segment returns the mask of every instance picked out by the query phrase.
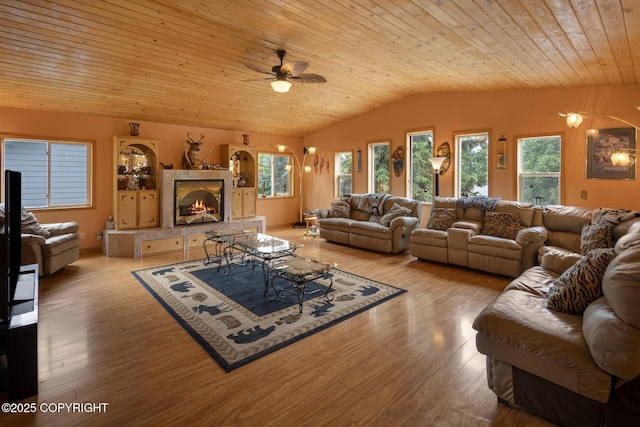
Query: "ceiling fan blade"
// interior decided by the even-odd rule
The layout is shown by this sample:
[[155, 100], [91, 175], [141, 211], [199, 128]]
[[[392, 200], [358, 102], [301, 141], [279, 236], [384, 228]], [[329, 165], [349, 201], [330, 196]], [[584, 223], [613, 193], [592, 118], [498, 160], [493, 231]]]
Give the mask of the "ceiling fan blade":
[[257, 71], [266, 74], [275, 75], [275, 73], [273, 71], [265, 69], [261, 67], [251, 64], [247, 63], [243, 63], [245, 66], [255, 71]]
[[297, 80], [295, 81], [297, 81], [305, 83], [324, 83], [328, 81], [324, 78], [324, 77], [317, 74], [310, 74], [306, 73], [308, 74], [302, 74], [298, 76], [294, 76], [290, 78]]
[[298, 76], [304, 72], [309, 66], [309, 63], [302, 61], [294, 61], [286, 63], [281, 66], [280, 71], [285, 74], [289, 74], [291, 76]]

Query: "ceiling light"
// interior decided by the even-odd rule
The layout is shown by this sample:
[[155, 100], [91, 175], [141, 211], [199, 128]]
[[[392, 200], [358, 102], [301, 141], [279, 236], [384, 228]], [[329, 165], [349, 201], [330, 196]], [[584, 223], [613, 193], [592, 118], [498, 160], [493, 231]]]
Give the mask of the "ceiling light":
[[566, 118], [566, 124], [568, 127], [572, 127], [576, 128], [580, 126], [580, 125], [583, 121], [583, 117], [581, 114], [577, 113], [567, 113]]
[[282, 78], [278, 77], [277, 80], [271, 81], [271, 85], [274, 91], [280, 93], [284, 93], [288, 92], [292, 84], [283, 77]]

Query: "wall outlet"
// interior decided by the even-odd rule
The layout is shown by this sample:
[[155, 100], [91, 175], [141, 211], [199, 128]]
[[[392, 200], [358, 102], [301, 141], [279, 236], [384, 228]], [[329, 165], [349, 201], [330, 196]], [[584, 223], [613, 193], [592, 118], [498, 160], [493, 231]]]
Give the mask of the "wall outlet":
[[97, 232], [96, 237], [96, 239], [100, 241], [101, 239], [102, 241], [103, 237], [102, 232]]
[[84, 232], [80, 232], [79, 234], [79, 238], [82, 240], [86, 238], [84, 237], [86, 237]]
[[580, 194], [581, 199], [587, 199], [588, 194], [586, 190], [582, 190]]

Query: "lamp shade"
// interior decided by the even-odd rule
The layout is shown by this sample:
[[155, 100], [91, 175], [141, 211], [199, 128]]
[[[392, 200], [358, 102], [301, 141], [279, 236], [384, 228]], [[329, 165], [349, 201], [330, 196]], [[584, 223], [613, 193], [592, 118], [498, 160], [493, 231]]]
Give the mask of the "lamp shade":
[[611, 154], [611, 161], [614, 166], [622, 166], [626, 167], [630, 166], [633, 162], [633, 161], [630, 154], [626, 152], [618, 151], [615, 152]]
[[432, 157], [428, 160], [431, 162], [433, 169], [437, 172], [439, 171], [442, 164], [447, 158], [448, 157]]
[[568, 113], [566, 116], [566, 124], [568, 127], [572, 127], [576, 128], [580, 126], [580, 125], [583, 121], [583, 117], [581, 114], [577, 113]]
[[271, 82], [271, 86], [275, 92], [283, 93], [288, 92], [292, 84], [288, 81], [284, 79], [278, 79]]

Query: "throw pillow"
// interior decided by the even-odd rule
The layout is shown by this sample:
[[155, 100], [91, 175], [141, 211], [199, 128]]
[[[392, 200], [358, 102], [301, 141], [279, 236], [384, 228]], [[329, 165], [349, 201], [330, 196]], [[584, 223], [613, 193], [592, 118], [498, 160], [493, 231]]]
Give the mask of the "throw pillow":
[[567, 313], [582, 314], [588, 306], [602, 295], [602, 278], [609, 264], [615, 256], [613, 249], [595, 249], [589, 252], [556, 279], [550, 287], [548, 293], [547, 305], [549, 309]]
[[586, 255], [590, 250], [601, 248], [608, 248], [612, 246], [612, 235], [611, 228], [605, 225], [586, 225], [582, 228], [581, 235], [581, 254]]
[[411, 210], [405, 207], [400, 206], [396, 203], [394, 203], [387, 213], [384, 214], [380, 220], [380, 224], [386, 227], [388, 227], [393, 219], [403, 216], [410, 216]]
[[523, 227], [520, 222], [520, 215], [514, 212], [502, 212], [486, 211], [485, 218], [480, 233], [481, 234], [514, 240], [519, 230]]
[[37, 219], [33, 213], [26, 211], [22, 211], [21, 220], [21, 232], [24, 234], [33, 234], [41, 236], [47, 238], [51, 236], [51, 233], [40, 225]]
[[455, 208], [433, 208], [429, 219], [426, 228], [431, 229], [445, 231], [453, 225], [457, 218], [457, 212]]
[[341, 199], [331, 203], [331, 216], [338, 218], [350, 218], [350, 212], [351, 208], [350, 203], [346, 200]]

